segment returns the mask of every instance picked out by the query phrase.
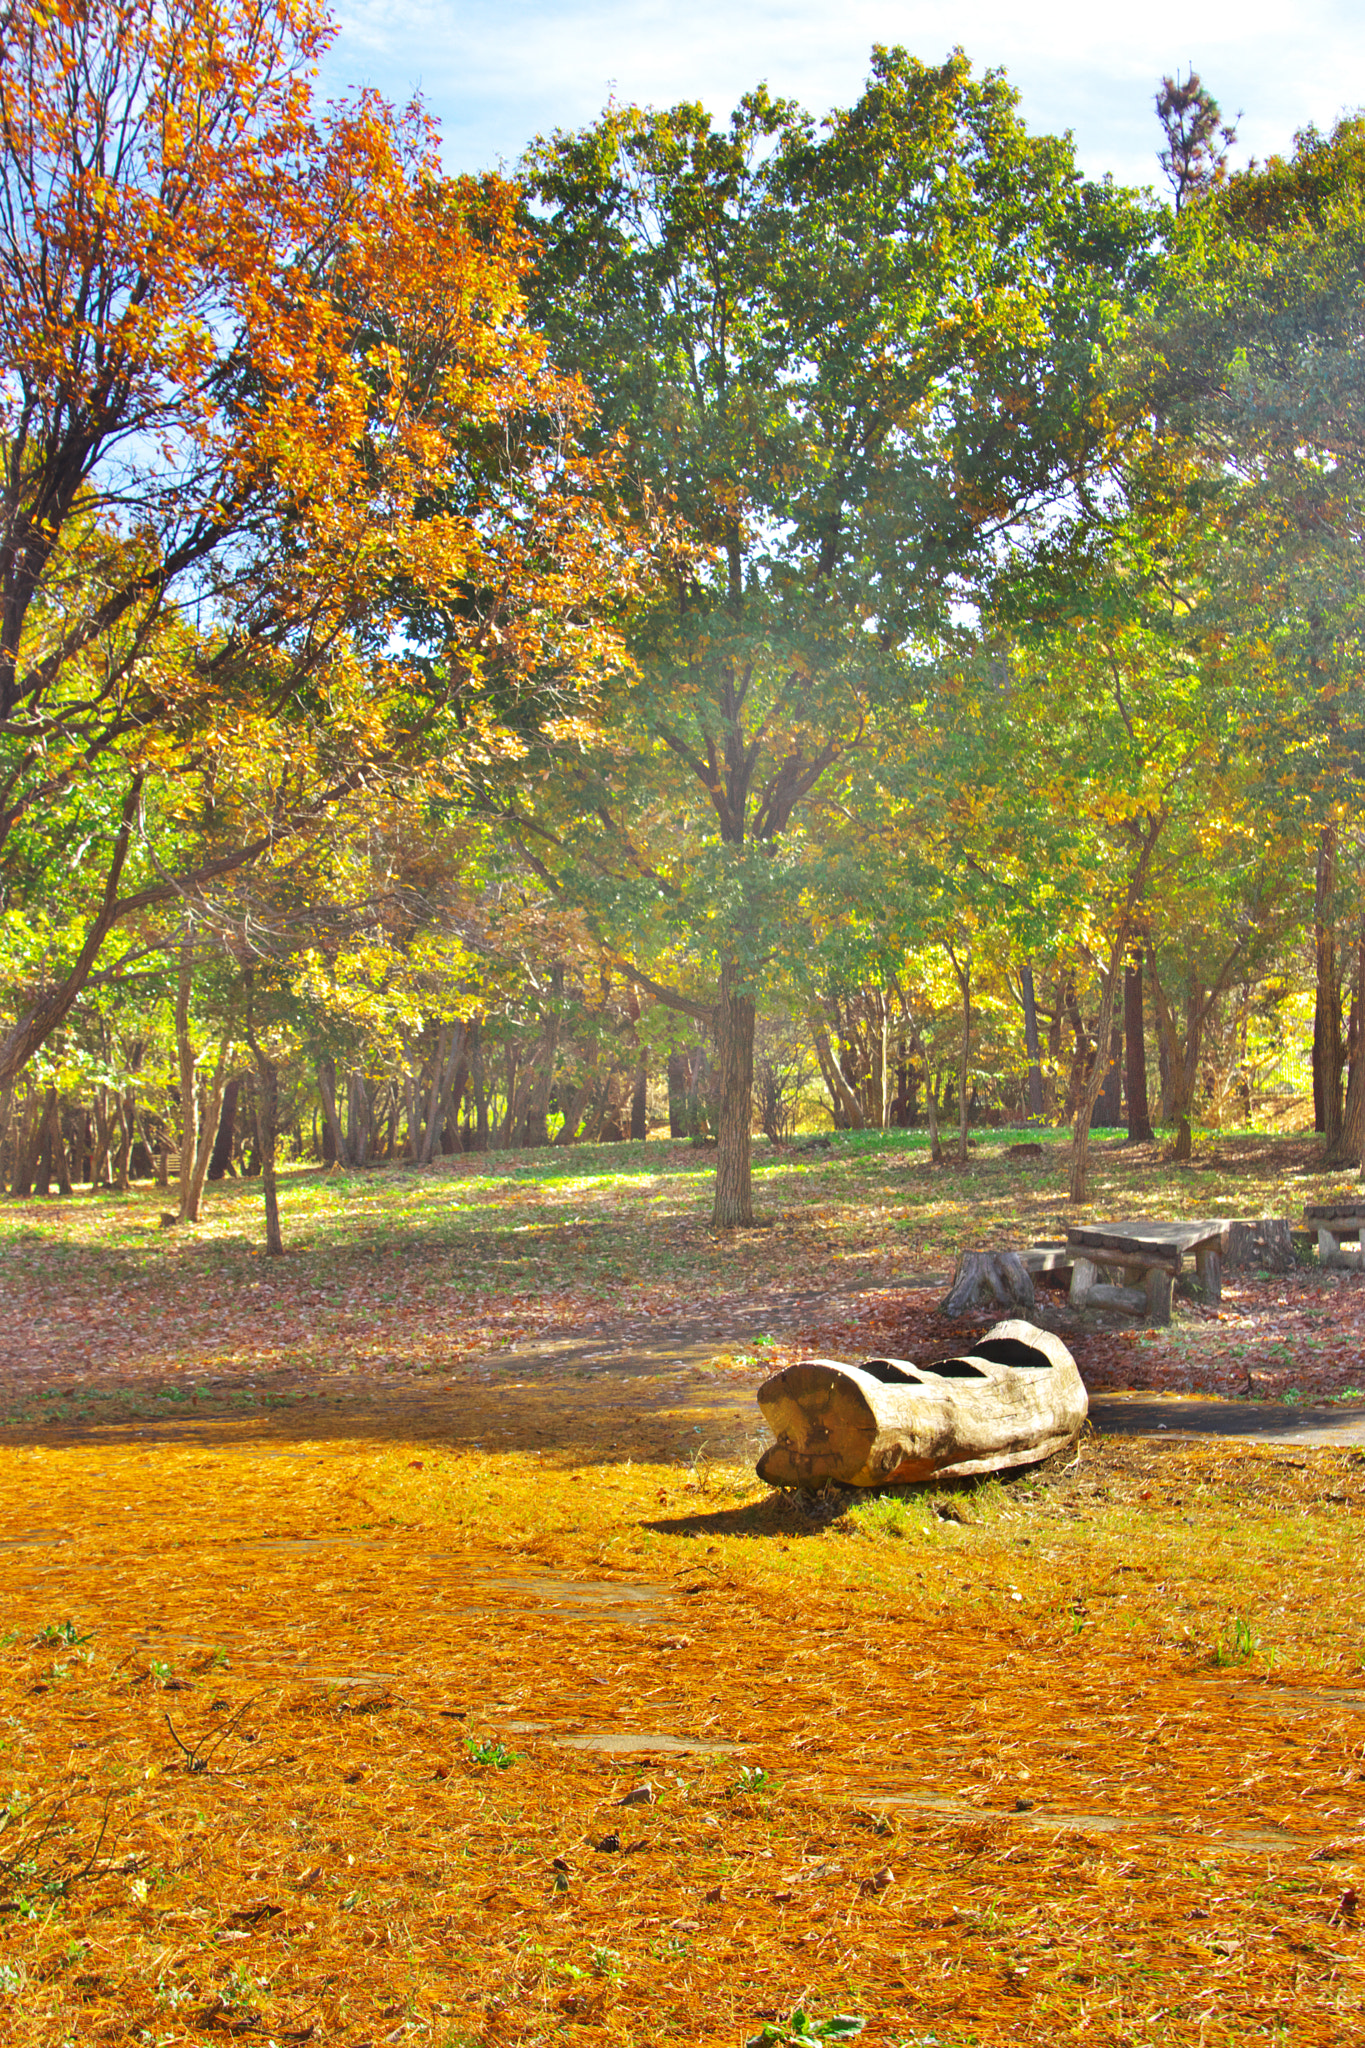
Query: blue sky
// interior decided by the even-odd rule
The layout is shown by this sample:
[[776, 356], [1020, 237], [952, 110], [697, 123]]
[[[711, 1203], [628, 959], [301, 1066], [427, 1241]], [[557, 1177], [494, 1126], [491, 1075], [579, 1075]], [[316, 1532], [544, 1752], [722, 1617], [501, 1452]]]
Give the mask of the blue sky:
[[449, 169], [470, 171], [513, 162], [530, 135], [589, 122], [608, 96], [659, 104], [697, 98], [723, 117], [743, 90], [762, 79], [818, 113], [857, 97], [873, 42], [899, 43], [931, 62], [960, 42], [976, 67], [1003, 66], [1021, 92], [1026, 121], [1034, 130], [1072, 129], [1084, 170], [1145, 184], [1158, 178], [1153, 94], [1160, 75], [1194, 63], [1231, 117], [1241, 111], [1239, 159], [1288, 149], [1295, 128], [1365, 106], [1365, 0], [1184, 0], [1142, 0], [1136, 5], [1076, 4], [1076, 0], [892, 0], [875, 5], [859, 0], [653, 0], [571, 0], [338, 0], [341, 31], [323, 72], [329, 96], [366, 84], [402, 101], [417, 88], [441, 121]]

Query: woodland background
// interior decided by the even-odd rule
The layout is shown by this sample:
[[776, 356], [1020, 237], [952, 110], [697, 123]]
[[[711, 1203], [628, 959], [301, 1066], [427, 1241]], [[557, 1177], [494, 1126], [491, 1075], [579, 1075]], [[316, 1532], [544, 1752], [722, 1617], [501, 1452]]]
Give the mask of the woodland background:
[[1365, 1143], [1365, 837], [1362, 833], [1365, 121], [1300, 134], [1271, 162], [1229, 173], [1230, 128], [1197, 76], [1162, 82], [1156, 191], [1082, 179], [1067, 138], [1028, 135], [1006, 78], [878, 47], [861, 100], [821, 120], [757, 87], [724, 124], [699, 107], [609, 107], [591, 129], [533, 140], [514, 178], [451, 178], [421, 106], [317, 105], [308, 79], [332, 26], [312, 0], [57, 1], [0, 14], [0, 1163], [15, 1196], [159, 1176], [189, 1221], [210, 1178], [261, 1175], [270, 1250], [282, 1249], [274, 1180], [281, 1159], [430, 1162], [437, 1153], [681, 1135], [716, 1147], [715, 1223], [752, 1220], [751, 1134], [928, 1123], [934, 1151], [965, 1157], [972, 1123], [1072, 1123], [1071, 1198], [1084, 1200], [1092, 1124], [1190, 1149], [1198, 1125], [1313, 1124], [1329, 1165], [1358, 1166]]

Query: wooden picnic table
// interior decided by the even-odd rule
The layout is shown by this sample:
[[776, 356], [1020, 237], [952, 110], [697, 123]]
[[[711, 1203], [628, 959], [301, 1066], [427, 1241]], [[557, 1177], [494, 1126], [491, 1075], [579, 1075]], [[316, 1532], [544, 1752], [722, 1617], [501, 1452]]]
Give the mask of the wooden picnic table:
[[1349, 1259], [1342, 1251], [1343, 1242], [1362, 1243], [1362, 1225], [1365, 1221], [1365, 1200], [1339, 1198], [1333, 1202], [1305, 1205], [1304, 1214], [1305, 1224], [1316, 1230], [1319, 1261], [1324, 1266], [1347, 1267], [1354, 1269], [1365, 1259], [1365, 1252]]
[[[1172, 1284], [1193, 1264], [1207, 1301], [1216, 1302], [1221, 1296], [1221, 1262], [1229, 1225], [1224, 1217], [1172, 1223], [1143, 1217], [1068, 1228], [1066, 1245], [1074, 1260], [1070, 1287], [1072, 1303], [1079, 1306], [1099, 1288], [1098, 1305], [1138, 1308], [1137, 1293], [1144, 1294], [1147, 1319], [1160, 1324], [1170, 1323]], [[1100, 1268], [1120, 1268], [1125, 1284], [1119, 1288], [1099, 1285]]]

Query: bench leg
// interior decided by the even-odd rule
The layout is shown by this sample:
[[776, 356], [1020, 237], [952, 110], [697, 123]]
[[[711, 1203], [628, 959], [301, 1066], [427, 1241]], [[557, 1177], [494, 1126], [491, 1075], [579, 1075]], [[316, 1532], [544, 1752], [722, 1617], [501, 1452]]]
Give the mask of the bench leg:
[[1147, 1319], [1150, 1324], [1165, 1326], [1171, 1323], [1172, 1279], [1170, 1272], [1160, 1266], [1148, 1269], [1145, 1281], [1145, 1288], [1147, 1299]]
[[1221, 1256], [1219, 1251], [1211, 1246], [1196, 1253], [1196, 1272], [1201, 1283], [1206, 1303], [1215, 1304], [1221, 1300]]
[[1080, 1307], [1097, 1280], [1097, 1271], [1095, 1263], [1086, 1258], [1079, 1257], [1074, 1261], [1070, 1289], [1070, 1301], [1073, 1307]]

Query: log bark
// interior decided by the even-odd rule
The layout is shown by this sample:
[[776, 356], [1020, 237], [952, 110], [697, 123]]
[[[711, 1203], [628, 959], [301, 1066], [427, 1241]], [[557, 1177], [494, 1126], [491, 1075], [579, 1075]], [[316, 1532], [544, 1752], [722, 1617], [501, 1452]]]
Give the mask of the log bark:
[[951, 1290], [941, 1305], [941, 1313], [956, 1317], [975, 1308], [999, 1308], [1032, 1311], [1037, 1304], [1033, 1282], [1017, 1253], [1005, 1251], [970, 1250], [960, 1254]]
[[829, 1483], [865, 1487], [968, 1475], [1037, 1463], [1074, 1443], [1087, 1416], [1087, 1397], [1071, 1354], [1056, 1336], [1016, 1319], [996, 1324], [968, 1354], [920, 1366], [905, 1361], [872, 1359], [857, 1367], [826, 1359], [804, 1360], [767, 1380], [758, 1392], [759, 1406], [776, 1439], [758, 1463], [758, 1475], [772, 1485], [816, 1488]]

